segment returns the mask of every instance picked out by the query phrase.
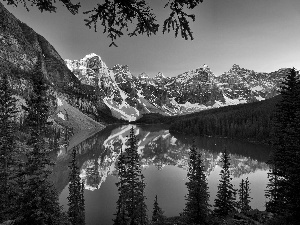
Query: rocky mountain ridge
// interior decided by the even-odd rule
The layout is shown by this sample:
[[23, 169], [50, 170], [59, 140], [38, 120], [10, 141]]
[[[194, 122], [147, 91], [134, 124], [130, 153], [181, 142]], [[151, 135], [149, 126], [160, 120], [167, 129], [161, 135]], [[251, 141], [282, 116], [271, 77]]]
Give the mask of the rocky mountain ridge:
[[153, 78], [144, 73], [134, 77], [127, 66], [117, 65], [109, 69], [104, 61], [97, 54], [90, 54], [79, 60], [63, 60], [53, 46], [43, 37], [13, 15], [0, 2], [0, 73], [8, 73], [16, 95], [19, 101], [20, 109], [32, 90], [31, 81], [31, 76], [36, 69], [41, 67], [41, 74], [46, 80], [50, 88], [48, 92], [51, 108], [52, 120], [59, 125], [71, 128], [76, 132], [82, 129], [102, 128], [108, 124], [118, 122], [133, 121], [148, 113], [158, 113], [164, 115], [173, 115], [189, 113], [210, 108], [261, 100], [277, 95], [280, 81], [287, 69], [283, 69], [272, 73], [258, 73], [235, 66], [217, 78], [207, 65], [184, 73], [174, 77], [166, 77], [160, 72]]
[[102, 58], [94, 53], [92, 53], [79, 60], [64, 60], [67, 66], [78, 78], [83, 84], [87, 84], [92, 86], [99, 90], [98, 93], [112, 112], [115, 117], [131, 121], [135, 120], [144, 114], [149, 113], [159, 113], [163, 115], [175, 115], [189, 113], [212, 108], [264, 100], [276, 96], [278, 93], [280, 84], [284, 76], [289, 69], [285, 68], [271, 73], [262, 73], [242, 68], [235, 63], [230, 69], [219, 76], [215, 75], [205, 63], [202, 67], [183, 73], [173, 77], [165, 77], [162, 73], [158, 73], [155, 77], [149, 77], [145, 72], [134, 77], [127, 66], [116, 65], [112, 68], [108, 68]]

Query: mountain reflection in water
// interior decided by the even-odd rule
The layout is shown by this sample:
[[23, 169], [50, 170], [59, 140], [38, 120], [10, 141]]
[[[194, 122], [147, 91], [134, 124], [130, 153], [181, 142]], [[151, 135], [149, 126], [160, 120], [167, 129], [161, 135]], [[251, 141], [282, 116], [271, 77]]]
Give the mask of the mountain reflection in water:
[[[151, 216], [155, 194], [159, 196], [159, 203], [165, 212], [165, 216], [174, 216], [179, 214], [184, 207], [185, 201], [184, 197], [187, 193], [185, 183], [188, 166], [189, 148], [194, 139], [197, 147], [202, 153], [207, 176], [210, 195], [210, 204], [213, 205], [219, 180], [219, 174], [221, 169], [220, 159], [222, 148], [226, 146], [230, 153], [233, 183], [236, 189], [242, 178], [249, 177], [252, 199], [251, 206], [263, 210], [265, 202], [264, 192], [266, 188], [268, 167], [266, 163], [271, 148], [264, 146], [223, 138], [195, 137], [174, 134], [170, 134], [168, 130], [158, 126], [133, 126], [138, 140], [138, 151], [140, 155], [140, 161], [146, 181], [146, 187], [145, 191], [147, 198], [146, 203]], [[70, 147], [75, 147], [79, 153], [77, 161], [81, 171], [80, 176], [85, 180], [86, 220], [87, 224], [111, 224], [116, 205], [118, 195], [116, 186], [117, 174], [116, 162], [122, 148], [124, 152], [131, 125], [109, 127], [81, 142], [78, 136], [70, 139], [69, 148], [62, 149], [57, 155], [56, 165], [54, 169], [53, 179], [56, 187], [60, 194], [60, 201], [66, 208], [68, 192], [68, 171]]]

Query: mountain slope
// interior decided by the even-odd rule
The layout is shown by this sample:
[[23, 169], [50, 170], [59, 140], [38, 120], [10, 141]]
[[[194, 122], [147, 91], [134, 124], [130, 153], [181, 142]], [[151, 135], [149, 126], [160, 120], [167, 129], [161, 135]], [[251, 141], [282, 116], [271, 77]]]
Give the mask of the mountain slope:
[[[42, 73], [50, 87], [49, 92], [51, 111], [58, 122], [76, 130], [86, 127], [90, 122], [88, 116], [100, 127], [110, 123], [134, 121], [146, 114], [157, 113], [164, 116], [182, 115], [213, 108], [263, 100], [277, 95], [281, 80], [288, 69], [281, 69], [272, 73], [257, 73], [252, 70], [241, 68], [237, 65], [233, 65], [231, 69], [220, 76], [216, 76], [206, 64], [199, 68], [171, 77], [166, 77], [160, 72], [153, 78], [144, 73], [137, 76], [132, 75], [128, 66], [116, 65], [109, 69], [100, 56], [93, 53], [86, 56], [80, 60], [63, 60], [52, 45], [44, 38], [14, 16], [0, 3], [0, 65], [1, 73], [5, 72], [11, 74], [10, 79], [14, 87], [15, 93], [21, 103], [28, 98], [31, 88], [30, 76], [38, 65], [42, 65]], [[78, 110], [73, 118], [78, 117], [78, 113], [82, 113], [82, 118], [87, 118], [83, 124], [72, 124], [77, 122], [82, 123], [81, 119], [62, 123], [61, 118], [56, 114], [60, 114], [57, 103], [57, 97]], [[70, 110], [71, 115], [76, 111]]]
[[[59, 116], [54, 114], [58, 111], [57, 98], [59, 96], [61, 100], [78, 109], [74, 115], [76, 117], [81, 117], [81, 120], [68, 121], [65, 125], [75, 130], [88, 128], [85, 124], [91, 124], [91, 119], [94, 127], [103, 128], [105, 124], [100, 122], [113, 122], [118, 120], [112, 116], [110, 109], [104, 103], [101, 99], [91, 97], [96, 90], [91, 86], [83, 85], [73, 73], [68, 69], [63, 60], [55, 49], [45, 38], [38, 34], [24, 23], [19, 20], [13, 15], [0, 2], [0, 73], [7, 73], [16, 95], [20, 101], [18, 104], [23, 104], [28, 96], [32, 89], [30, 76], [39, 64], [42, 66], [42, 73], [50, 87], [48, 93], [50, 99], [51, 111], [53, 114], [53, 118], [59, 122]], [[69, 112], [71, 118], [75, 110]]]
[[208, 109], [253, 102], [271, 98], [277, 95], [281, 81], [289, 69], [283, 69], [270, 73], [259, 73], [246, 69], [242, 68], [235, 64], [226, 72], [219, 76], [215, 76], [209, 67], [205, 65], [197, 69], [186, 72], [173, 77], [165, 77], [161, 72], [152, 78], [144, 73], [134, 77], [127, 66], [117, 65], [109, 69], [101, 57], [93, 53], [80, 60], [65, 60], [66, 65], [78, 78], [82, 83], [91, 85], [98, 90], [97, 94], [103, 98], [105, 103], [110, 109], [115, 117], [124, 119], [130, 121], [134, 121], [146, 114], [158, 113], [165, 116], [181, 115], [191, 113]]

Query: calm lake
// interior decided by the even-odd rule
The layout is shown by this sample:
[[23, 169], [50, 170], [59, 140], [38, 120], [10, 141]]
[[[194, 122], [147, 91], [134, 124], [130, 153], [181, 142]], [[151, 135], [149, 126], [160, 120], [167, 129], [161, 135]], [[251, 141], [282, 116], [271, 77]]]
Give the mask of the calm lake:
[[67, 210], [68, 182], [68, 167], [70, 159], [70, 148], [75, 147], [79, 153], [77, 161], [81, 171], [81, 178], [85, 180], [86, 225], [111, 225], [116, 211], [116, 203], [118, 196], [117, 188], [115, 184], [118, 180], [115, 165], [121, 148], [125, 149], [125, 144], [131, 127], [134, 127], [138, 140], [138, 150], [146, 184], [145, 193], [147, 198], [148, 214], [151, 215], [155, 196], [157, 194], [159, 204], [164, 211], [166, 216], [175, 216], [182, 212], [185, 205], [185, 197], [187, 190], [185, 185], [188, 166], [189, 148], [194, 139], [197, 147], [202, 153], [205, 165], [210, 195], [210, 204], [213, 205], [220, 177], [220, 153], [225, 145], [230, 153], [233, 183], [237, 189], [241, 179], [249, 178], [252, 198], [251, 206], [260, 210], [265, 210], [265, 201], [264, 190], [266, 189], [268, 168], [266, 163], [271, 149], [265, 146], [223, 138], [197, 137], [170, 134], [168, 129], [158, 126], [146, 126], [126, 125], [110, 127], [95, 134], [83, 133], [70, 138], [70, 142], [56, 154], [56, 164], [53, 177], [55, 185], [60, 194], [60, 202]]

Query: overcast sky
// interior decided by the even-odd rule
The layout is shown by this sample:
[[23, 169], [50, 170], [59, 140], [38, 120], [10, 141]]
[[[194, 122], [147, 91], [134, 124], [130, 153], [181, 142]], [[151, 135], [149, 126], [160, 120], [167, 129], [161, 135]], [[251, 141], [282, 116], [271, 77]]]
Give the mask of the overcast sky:
[[[195, 40], [184, 41], [181, 37], [174, 38], [174, 33], [162, 35], [161, 29], [158, 35], [150, 37], [145, 36], [131, 37], [123, 37], [117, 40], [118, 48], [109, 47], [110, 41], [102, 31], [100, 25], [97, 33], [85, 26], [83, 21], [86, 16], [82, 12], [93, 7], [98, 0], [84, 0], [82, 4], [82, 8], [79, 15], [73, 15], [63, 8], [58, 8], [57, 13], [41, 13], [32, 7], [29, 13], [21, 4], [16, 8], [3, 2], [4, 6], [19, 19], [31, 27], [38, 33], [45, 37], [57, 50], [63, 59], [79, 59], [90, 53], [97, 53], [106, 63], [109, 68], [116, 64], [128, 65], [134, 75], [144, 72], [152, 76], [162, 71], [166, 76], [174, 76], [186, 71], [201, 67], [203, 64], [207, 64], [216, 75], [229, 70], [233, 64], [238, 64], [242, 67], [261, 72], [269, 72], [286, 67], [294, 67], [300, 70], [300, 0], [205, 0], [193, 11], [196, 15], [196, 22], [191, 25]], [[168, 12], [162, 7], [167, 0], [149, 0], [151, 6], [153, 7], [159, 21], [167, 17]]]

